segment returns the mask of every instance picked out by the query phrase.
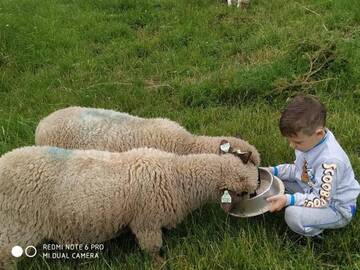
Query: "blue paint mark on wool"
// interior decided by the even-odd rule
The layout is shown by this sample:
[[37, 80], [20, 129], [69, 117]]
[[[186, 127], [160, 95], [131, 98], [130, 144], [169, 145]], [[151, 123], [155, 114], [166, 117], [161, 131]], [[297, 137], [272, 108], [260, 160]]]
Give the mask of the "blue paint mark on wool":
[[70, 150], [56, 147], [49, 147], [47, 151], [47, 153], [51, 155], [52, 157], [56, 159], [60, 159], [62, 160], [67, 159], [72, 155], [73, 151], [74, 150]]
[[125, 114], [124, 114], [109, 110], [97, 109], [89, 109], [82, 113], [81, 114], [80, 118], [84, 120], [90, 120], [98, 119], [98, 120], [102, 119], [117, 120], [123, 118]]

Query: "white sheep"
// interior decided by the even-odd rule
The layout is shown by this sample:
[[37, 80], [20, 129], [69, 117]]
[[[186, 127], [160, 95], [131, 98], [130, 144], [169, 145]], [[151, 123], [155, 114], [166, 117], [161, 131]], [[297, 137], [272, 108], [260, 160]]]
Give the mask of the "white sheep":
[[54, 112], [41, 120], [37, 127], [35, 137], [35, 141], [37, 145], [45, 145], [73, 149], [92, 149], [109, 151], [114, 152], [122, 152], [135, 148], [146, 147], [150, 147], [179, 154], [204, 153], [220, 153], [219, 146], [222, 140], [227, 140], [233, 149], [237, 149], [243, 152], [251, 152], [250, 160], [259, 167], [260, 161], [260, 155], [254, 146], [239, 138], [220, 136], [222, 137], [197, 136], [190, 133], [176, 122], [162, 118], [152, 118], [148, 119], [135, 116], [110, 110], [78, 107], [69, 107]]
[[124, 227], [128, 226], [135, 235], [141, 248], [156, 257], [162, 245], [162, 235], [161, 228], [171, 228], [183, 220], [188, 213], [209, 201], [218, 199], [224, 189], [234, 192], [251, 192], [256, 189], [258, 173], [257, 167], [250, 163], [245, 164], [234, 154], [194, 154], [182, 156], [154, 149], [142, 148], [120, 153], [92, 150], [70, 150], [54, 147], [40, 147], [33, 146], [16, 149], [2, 156], [0, 162], [0, 269], [9, 263], [11, 248], [16, 245], [24, 247], [31, 245], [35, 246], [45, 239], [53, 240], [60, 244], [91, 243], [100, 243], [112, 238]]

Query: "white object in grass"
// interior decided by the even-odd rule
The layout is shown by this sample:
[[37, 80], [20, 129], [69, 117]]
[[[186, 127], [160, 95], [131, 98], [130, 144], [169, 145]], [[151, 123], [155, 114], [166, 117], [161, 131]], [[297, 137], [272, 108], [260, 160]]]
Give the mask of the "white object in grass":
[[[248, 5], [250, 2], [250, 0], [237, 0], [237, 7], [240, 7], [242, 5]], [[227, 0], [228, 6], [231, 6], [232, 4], [232, 0]]]

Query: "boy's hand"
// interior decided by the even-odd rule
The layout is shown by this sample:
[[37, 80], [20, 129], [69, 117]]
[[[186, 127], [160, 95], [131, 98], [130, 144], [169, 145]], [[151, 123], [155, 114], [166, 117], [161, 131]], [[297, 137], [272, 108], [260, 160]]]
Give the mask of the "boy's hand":
[[279, 211], [282, 209], [286, 206], [287, 199], [285, 195], [277, 195], [267, 198], [267, 202], [269, 203], [269, 210], [270, 212]]

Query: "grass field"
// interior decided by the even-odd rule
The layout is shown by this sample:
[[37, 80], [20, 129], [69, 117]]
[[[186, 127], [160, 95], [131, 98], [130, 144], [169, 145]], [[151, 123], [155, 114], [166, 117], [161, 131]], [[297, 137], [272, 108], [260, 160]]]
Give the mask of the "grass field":
[[[297, 1], [275, 0], [252, 0], [251, 6], [246, 10], [227, 6], [219, 0], [57, 0], [1, 0], [0, 5], [0, 154], [22, 146], [34, 144], [34, 131], [39, 120], [51, 112], [70, 105], [78, 105], [112, 109], [146, 117], [162, 116], [177, 121], [193, 133], [211, 135], [240, 135], [258, 148], [264, 165], [293, 162], [293, 152], [277, 130], [279, 112], [288, 98], [298, 92], [314, 93], [328, 106], [328, 125], [351, 159], [356, 175], [360, 175], [360, 5], [359, 0], [301, 0]], [[249, 219], [228, 218], [215, 202], [195, 211], [174, 230], [164, 233], [164, 252], [167, 259], [163, 269], [360, 269], [360, 215], [345, 229], [324, 232], [325, 243], [300, 245], [291, 240], [282, 212]], [[17, 269], [153, 269], [150, 258], [140, 251], [132, 235], [125, 234], [108, 243], [100, 259], [62, 262], [52, 260], [26, 259], [17, 264]]]

